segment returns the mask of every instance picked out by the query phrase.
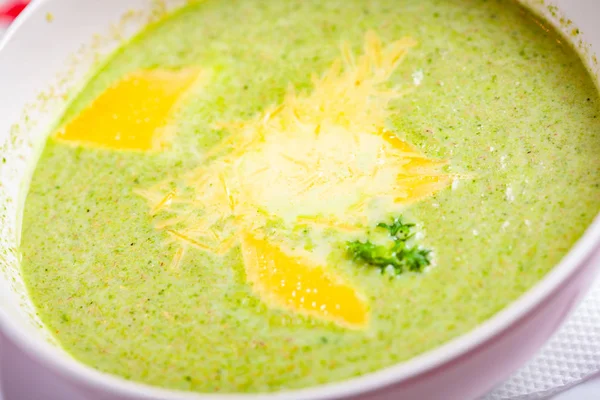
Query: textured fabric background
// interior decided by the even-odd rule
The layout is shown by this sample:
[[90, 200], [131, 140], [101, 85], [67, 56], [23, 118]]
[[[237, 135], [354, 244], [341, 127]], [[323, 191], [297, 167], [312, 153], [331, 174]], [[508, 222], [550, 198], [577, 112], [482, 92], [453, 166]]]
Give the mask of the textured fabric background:
[[555, 336], [547, 343], [537, 356], [505, 382], [483, 399], [487, 400], [526, 399], [541, 399], [564, 390], [600, 372], [600, 282], [596, 282], [589, 294]]

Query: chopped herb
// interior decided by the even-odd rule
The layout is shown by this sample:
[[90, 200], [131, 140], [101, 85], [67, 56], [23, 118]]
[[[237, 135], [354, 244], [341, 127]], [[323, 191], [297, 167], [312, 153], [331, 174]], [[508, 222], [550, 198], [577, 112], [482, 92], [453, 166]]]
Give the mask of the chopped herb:
[[387, 224], [383, 222], [379, 223], [376, 227], [387, 229], [392, 237], [396, 240], [406, 241], [415, 235], [411, 233], [411, 232], [415, 225], [413, 224], [405, 224], [399, 216], [398, 218], [393, 219], [391, 224]]
[[347, 242], [348, 255], [356, 262], [376, 267], [384, 272], [388, 267], [392, 267], [396, 275], [399, 275], [406, 272], [422, 272], [424, 268], [431, 264], [430, 255], [432, 251], [415, 246], [412, 246], [407, 242], [415, 236], [413, 232], [414, 224], [407, 224], [403, 222], [401, 218], [395, 218], [390, 224], [384, 223], [379, 223], [376, 227], [385, 229], [389, 232], [389, 236], [392, 242], [392, 245], [383, 245], [375, 244], [368, 240], [364, 242], [358, 241]]

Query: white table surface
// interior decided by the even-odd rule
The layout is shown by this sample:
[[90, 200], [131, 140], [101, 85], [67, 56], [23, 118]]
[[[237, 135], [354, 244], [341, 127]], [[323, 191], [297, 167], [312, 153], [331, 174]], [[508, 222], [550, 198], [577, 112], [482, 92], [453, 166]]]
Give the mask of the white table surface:
[[[7, 393], [3, 395], [2, 385], [3, 379], [8, 379], [12, 382], [22, 383], [23, 389], [28, 386], [30, 376], [24, 377], [15, 376], [4, 371], [19, 363], [19, 361], [13, 358], [18, 358], [19, 356], [13, 349], [9, 349], [6, 343], [0, 338], [0, 365], [5, 370], [0, 370], [0, 400], [30, 400], [18, 392], [18, 388], [12, 389], [20, 385], [11, 385], [11, 393]], [[559, 395], [551, 399], [553, 400], [596, 400], [600, 399], [600, 372], [599, 375], [575, 387], [570, 389]], [[46, 393], [38, 400], [50, 400], [47, 394], [47, 390], [56, 391], [51, 397], [54, 399], [75, 400], [62, 389], [54, 384], [52, 379], [45, 379], [42, 377], [36, 377], [35, 386], [43, 390], [36, 393]], [[2, 34], [4, 28], [0, 27], [0, 37]], [[7, 0], [0, 0], [0, 4], [4, 3]]]

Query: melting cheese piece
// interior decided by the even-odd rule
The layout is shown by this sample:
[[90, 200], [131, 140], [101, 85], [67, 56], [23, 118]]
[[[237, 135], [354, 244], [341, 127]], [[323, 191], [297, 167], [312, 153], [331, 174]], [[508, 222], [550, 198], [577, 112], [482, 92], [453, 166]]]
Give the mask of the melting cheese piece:
[[360, 329], [368, 324], [368, 309], [366, 304], [354, 288], [328, 272], [320, 266], [310, 265], [306, 260], [288, 255], [277, 246], [271, 244], [250, 234], [244, 234], [241, 241], [243, 258], [248, 280], [255, 292], [265, 301], [272, 306], [287, 309], [298, 313], [315, 317], [322, 320], [330, 321], [342, 326], [352, 329]]
[[143, 151], [161, 151], [169, 142], [168, 118], [180, 98], [198, 79], [201, 70], [195, 68], [190, 68], [177, 71], [165, 70], [142, 70], [131, 73], [106, 90], [88, 107], [56, 133], [55, 138], [59, 141], [94, 147], [118, 150]]

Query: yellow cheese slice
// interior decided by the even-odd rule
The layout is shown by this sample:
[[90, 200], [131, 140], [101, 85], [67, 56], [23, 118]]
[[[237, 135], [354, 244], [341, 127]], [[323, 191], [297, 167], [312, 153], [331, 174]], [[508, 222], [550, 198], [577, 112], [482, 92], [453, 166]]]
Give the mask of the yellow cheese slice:
[[254, 292], [269, 305], [332, 322], [348, 328], [360, 329], [368, 323], [368, 308], [365, 302], [354, 288], [339, 277], [334, 275], [321, 266], [313, 265], [306, 259], [287, 255], [281, 248], [251, 234], [245, 233], [241, 240], [242, 253], [248, 281], [251, 285]]
[[75, 118], [69, 122], [55, 134], [55, 140], [80, 145], [116, 150], [143, 151], [160, 151], [168, 144], [169, 137], [168, 118], [181, 97], [198, 79], [200, 72], [199, 68], [188, 68], [176, 71], [159, 69], [155, 70], [141, 70], [129, 74], [106, 90]]

